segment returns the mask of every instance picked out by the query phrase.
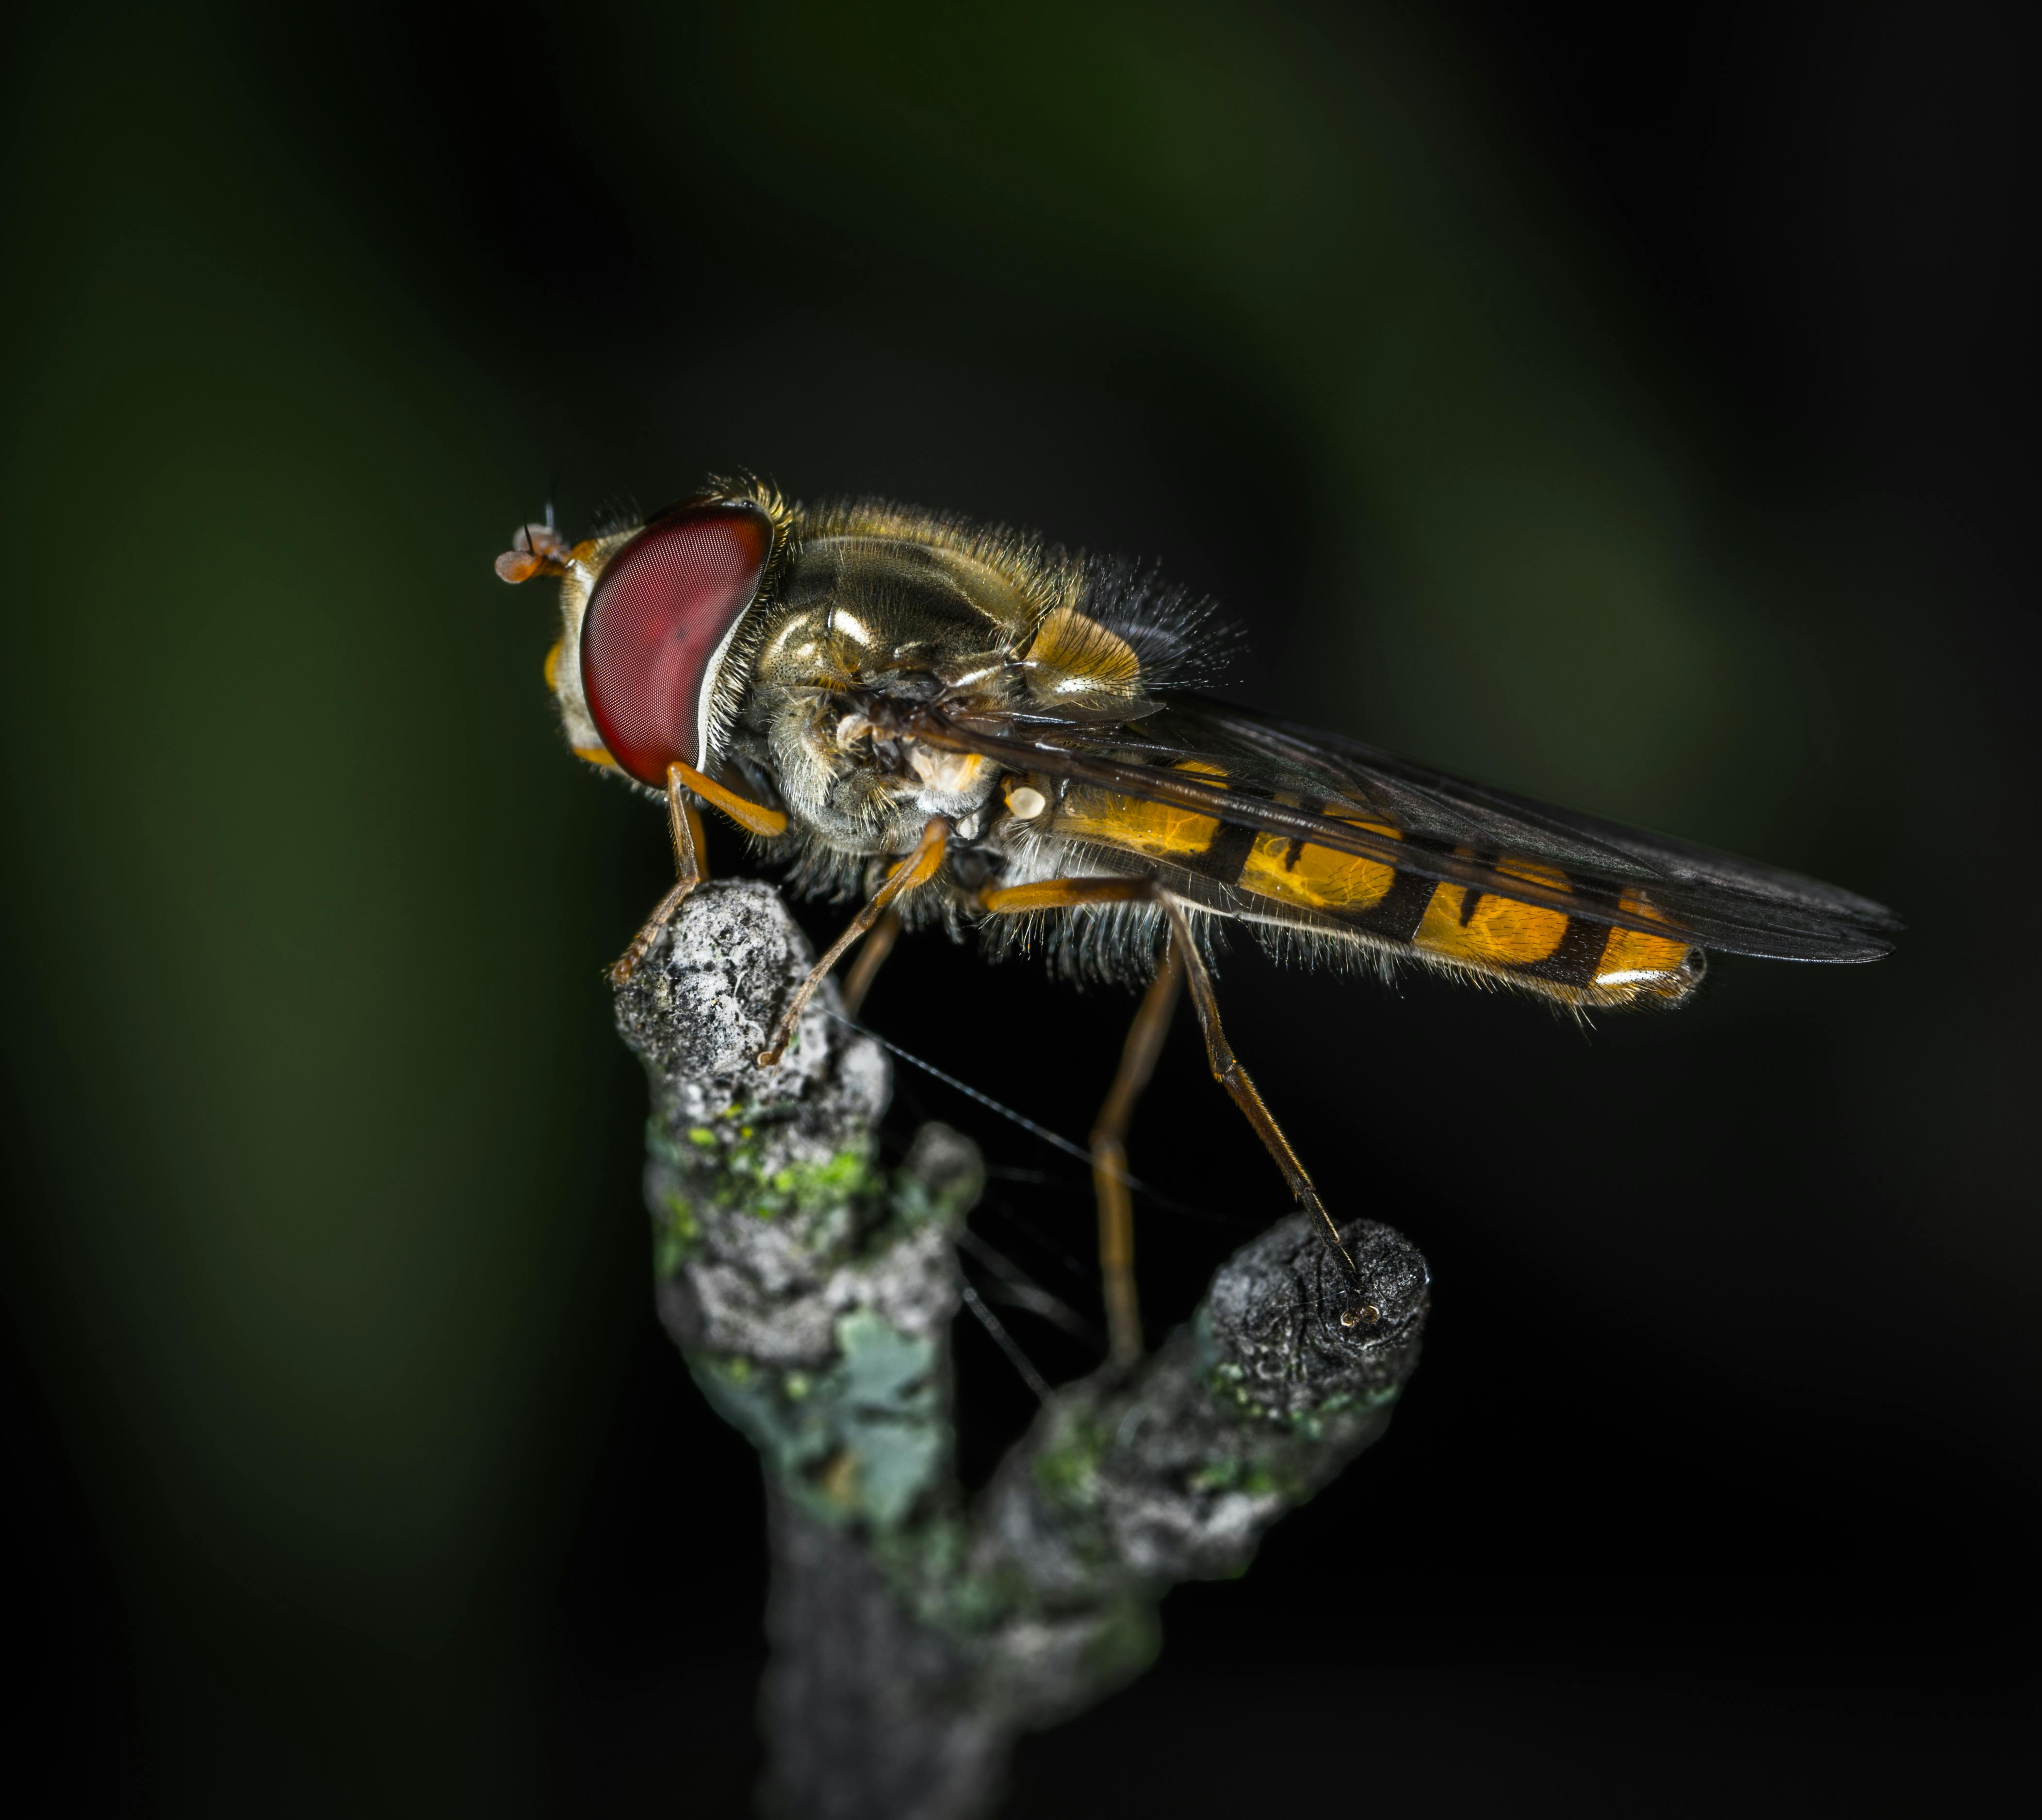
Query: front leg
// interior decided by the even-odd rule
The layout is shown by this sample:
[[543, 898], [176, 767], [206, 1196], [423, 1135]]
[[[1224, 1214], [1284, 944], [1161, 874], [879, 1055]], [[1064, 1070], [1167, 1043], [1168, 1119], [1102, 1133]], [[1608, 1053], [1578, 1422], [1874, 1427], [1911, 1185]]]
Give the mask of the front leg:
[[691, 793], [712, 803], [748, 832], [770, 839], [786, 832], [788, 820], [784, 812], [748, 801], [678, 760], [667, 767], [667, 786], [670, 832], [675, 859], [676, 881], [638, 931], [629, 947], [609, 970], [613, 986], [625, 985], [665, 925], [707, 875], [703, 857], [705, 839], [702, 821], [689, 797]]
[[684, 796], [676, 767], [670, 767], [668, 778], [669, 827], [675, 862], [676, 881], [637, 932], [627, 950], [610, 968], [609, 977], [614, 987], [625, 985], [663, 929], [707, 874], [702, 857], [705, 837], [700, 816]]

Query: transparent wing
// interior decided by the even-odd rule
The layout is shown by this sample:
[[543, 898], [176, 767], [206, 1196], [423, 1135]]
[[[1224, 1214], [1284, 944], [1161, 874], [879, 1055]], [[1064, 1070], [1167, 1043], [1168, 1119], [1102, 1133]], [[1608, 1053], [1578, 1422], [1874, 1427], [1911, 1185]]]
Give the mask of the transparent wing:
[[917, 732], [933, 742], [978, 751], [1012, 770], [1099, 785], [1138, 799], [1179, 806], [1226, 823], [1363, 856], [1409, 874], [1713, 950], [1774, 958], [1829, 962], [1865, 962], [1891, 952], [1901, 923], [1891, 911], [1865, 898], [1784, 870], [1463, 780], [1344, 738], [1194, 695], [1168, 695], [1157, 710], [1115, 729], [1019, 722], [988, 712], [958, 716], [924, 709]]

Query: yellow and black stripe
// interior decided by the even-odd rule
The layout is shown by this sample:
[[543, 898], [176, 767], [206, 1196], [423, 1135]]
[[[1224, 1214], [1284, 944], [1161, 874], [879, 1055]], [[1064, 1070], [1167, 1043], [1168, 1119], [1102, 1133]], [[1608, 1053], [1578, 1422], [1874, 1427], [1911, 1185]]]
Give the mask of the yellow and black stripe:
[[[1704, 973], [1702, 953], [1636, 893], [1576, 878], [1552, 864], [1508, 855], [1451, 850], [1482, 862], [1495, 874], [1580, 899], [1585, 914], [1516, 900], [1501, 889], [1447, 882], [1299, 838], [1236, 826], [1182, 806], [1149, 801], [1087, 784], [1071, 784], [1058, 801], [1049, 832], [1065, 840], [1138, 855], [1163, 870], [1219, 889], [1192, 893], [1213, 908], [1256, 920], [1302, 927], [1508, 984], [1578, 1007], [1677, 1003], [1692, 990]], [[1352, 812], [1356, 805], [1298, 804], [1384, 839], [1401, 839], [1398, 831]], [[1613, 911], [1631, 920], [1665, 924], [1665, 935], [1614, 926], [1606, 917]], [[1218, 769], [1193, 761], [1180, 768], [1210, 773]]]

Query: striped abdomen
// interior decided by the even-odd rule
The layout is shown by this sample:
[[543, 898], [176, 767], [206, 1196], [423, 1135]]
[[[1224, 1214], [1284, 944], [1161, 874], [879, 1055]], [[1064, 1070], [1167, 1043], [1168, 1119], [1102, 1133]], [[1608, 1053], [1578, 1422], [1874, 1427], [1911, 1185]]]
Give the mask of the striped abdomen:
[[[1516, 900], [1497, 891], [1434, 880], [1398, 867], [1301, 839], [1230, 825], [1194, 812], [1080, 785], [1069, 787], [1057, 806], [1051, 830], [1058, 837], [1135, 853], [1212, 888], [1187, 894], [1235, 916], [1303, 927], [1507, 983], [1572, 1004], [1615, 1007], [1643, 1002], [1675, 1004], [1692, 992], [1704, 972], [1702, 953], [1679, 936], [1616, 927], [1597, 917]], [[1485, 855], [1501, 874], [1581, 897], [1585, 908], [1661, 921], [1636, 895], [1583, 883], [1547, 862]], [[1352, 825], [1390, 839], [1401, 838], [1394, 828], [1354, 816]], [[1310, 806], [1338, 815], [1339, 805]]]

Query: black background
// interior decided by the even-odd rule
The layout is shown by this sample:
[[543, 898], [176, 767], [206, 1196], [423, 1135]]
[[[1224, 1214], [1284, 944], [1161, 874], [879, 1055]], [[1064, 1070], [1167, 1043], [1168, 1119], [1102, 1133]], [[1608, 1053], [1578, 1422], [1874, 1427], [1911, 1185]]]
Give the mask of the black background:
[[[616, 493], [649, 506], [708, 466], [750, 462], [793, 491], [881, 491], [1157, 556], [1249, 622], [1243, 697], [1768, 856], [1891, 900], [1914, 932], [1896, 959], [1871, 970], [1722, 964], [1678, 1019], [1608, 1019], [1590, 1035], [1533, 1008], [1405, 978], [1394, 992], [1231, 958], [1222, 981], [1233, 1038], [1338, 1208], [1392, 1220], [1420, 1242], [1435, 1271], [1436, 1313], [1419, 1375], [1387, 1441], [1287, 1522], [1240, 1584], [1184, 1589], [1167, 1606], [1162, 1663], [1136, 1689], [1023, 1749], [1014, 1812], [1097, 1814], [1363, 1802], [1409, 1811], [1853, 1812], [2009, 1810], [2032, 1763], [2040, 1401], [2032, 1174], [2034, 136], [2027, 86], [2039, 46], [2012, 9], [1723, 8], [1615, 25], [1599, 9], [1469, 5], [1268, 15], [1271, 43], [1314, 34], [1358, 117], [1396, 95], [1475, 202], [1466, 219], [1545, 315], [1512, 343], [1527, 368], [1594, 343], [1606, 382], [1677, 427], [1673, 465], [1730, 592], [1759, 601], [1792, 677], [1787, 731], [1752, 737], [1727, 709], [1706, 779], [1637, 787], [1597, 782], [1623, 761], [1577, 728], [1522, 736], [1441, 708], [1308, 414], [1257, 366], [1253, 338], [1180, 292], [1166, 221], [1119, 270], [967, 159], [924, 230], [850, 145], [747, 169], [728, 131], [748, 103], [706, 27], [663, 112], [639, 16], [420, 10], [193, 15], [166, 68], [165, 118], [242, 135], [235, 156], [275, 162], [287, 212], [470, 362], [455, 398], [507, 430], [499, 471], [402, 508], [405, 548], [307, 501], [306, 549], [379, 587], [385, 563], [467, 574], [549, 489], [571, 529]], [[479, 956], [449, 910], [396, 933], [491, 1001], [544, 1000], [556, 1132], [535, 1194], [565, 1230], [501, 1398], [513, 1467], [403, 1571], [272, 1558], [216, 1518], [120, 1335], [176, 1274], [154, 1270], [140, 1301], [109, 1294], [65, 1225], [122, 1177], [127, 1128], [98, 1071], [107, 1050], [67, 1042], [64, 877], [32, 843], [60, 812], [117, 858], [119, 800], [16, 759], [15, 844], [40, 878], [14, 918], [9, 1502], [21, 1526], [10, 1772], [44, 1811], [742, 1811], [759, 1751], [750, 1730], [759, 1665], [760, 1499], [745, 1446], [701, 1405], [652, 1322], [636, 1206], [643, 1087], [609, 1038], [594, 969], [663, 886], [658, 822], [621, 793], [565, 781], [521, 809], [519, 779], [547, 777], [551, 736], [530, 694], [545, 614], [523, 595], [461, 621], [499, 644], [461, 673], [426, 631], [387, 640], [388, 663], [508, 705], [446, 707], [445, 740], [393, 785], [514, 847], [543, 822], [545, 874], [521, 916], [449, 833], [449, 897], [503, 923]], [[1127, 1006], [925, 942], [891, 962], [867, 1008], [896, 1039], [1061, 1131], [1081, 1134], [1109, 1072]], [[1281, 1198], [1180, 1029], [1134, 1132], [1135, 1168], [1173, 1194], [1247, 1223], [1279, 1212]], [[1000, 1180], [980, 1229], [1083, 1304], [1084, 1283], [1059, 1277], [1055, 1248], [1087, 1252], [1088, 1203], [1076, 1168], [904, 1072], [889, 1140], [921, 1115], [965, 1126], [998, 1166], [1056, 1179]], [[107, 60], [112, 92], [151, 86], [132, 20], [47, 21], [25, 40], [17, 101]], [[1181, 1316], [1227, 1239], [1224, 1229], [1143, 1215], [1143, 1280], [1153, 1325]], [[1028, 1416], [1027, 1394], [977, 1331], [960, 1330], [967, 1466], [981, 1473]], [[48, 554], [120, 537], [124, 416], [88, 426], [111, 453], [59, 528], [23, 522], [21, 586]], [[133, 135], [40, 163], [17, 146], [17, 204], [79, 160], [147, 161], [163, 142]], [[1088, 56], [1083, 14], [985, 25], [977, 56], [1036, 29]], [[251, 229], [234, 281], [255, 300], [297, 256]], [[356, 696], [365, 739], [402, 747], [410, 695]], [[901, 32], [874, 55], [912, 90], [940, 79]], [[11, 347], [25, 373], [65, 304], [57, 285]], [[763, 69], [801, 11], [748, 16]], [[1016, 1318], [1046, 1370], [1083, 1357]]]

